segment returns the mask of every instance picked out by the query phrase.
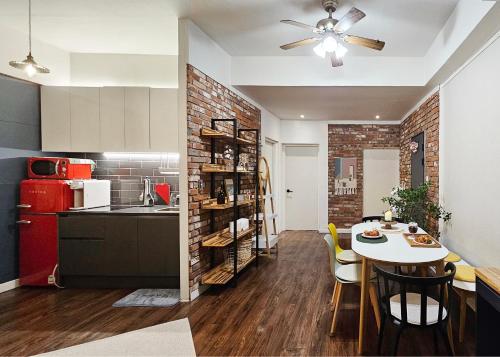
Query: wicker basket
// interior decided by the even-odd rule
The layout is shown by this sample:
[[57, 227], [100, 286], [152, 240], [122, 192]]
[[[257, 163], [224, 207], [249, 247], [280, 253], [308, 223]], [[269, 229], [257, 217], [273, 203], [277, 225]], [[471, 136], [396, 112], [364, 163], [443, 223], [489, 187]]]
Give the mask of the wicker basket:
[[[247, 239], [238, 241], [237, 261], [238, 267], [245, 263], [251, 258], [252, 250], [252, 239]], [[233, 249], [234, 248], [230, 247], [224, 250], [224, 258], [225, 264], [228, 268], [232, 269], [234, 264], [234, 258]]]

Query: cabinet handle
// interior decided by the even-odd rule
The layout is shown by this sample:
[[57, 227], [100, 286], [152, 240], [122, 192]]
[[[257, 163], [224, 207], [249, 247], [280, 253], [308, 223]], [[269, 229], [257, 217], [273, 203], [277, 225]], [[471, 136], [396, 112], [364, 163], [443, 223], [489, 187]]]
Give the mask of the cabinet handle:
[[20, 220], [15, 222], [18, 224], [31, 224], [31, 221], [27, 220]]
[[15, 207], [19, 208], [30, 208], [33, 206], [30, 204], [20, 204]]

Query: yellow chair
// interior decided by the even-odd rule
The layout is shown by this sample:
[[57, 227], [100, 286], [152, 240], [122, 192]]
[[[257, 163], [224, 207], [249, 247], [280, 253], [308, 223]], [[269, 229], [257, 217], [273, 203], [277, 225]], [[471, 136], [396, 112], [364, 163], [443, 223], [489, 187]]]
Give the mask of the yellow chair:
[[352, 250], [345, 250], [340, 247], [338, 235], [336, 227], [333, 223], [330, 223], [328, 227], [331, 235], [333, 239], [335, 248], [336, 260], [341, 264], [348, 264], [357, 263], [361, 262], [361, 258]]

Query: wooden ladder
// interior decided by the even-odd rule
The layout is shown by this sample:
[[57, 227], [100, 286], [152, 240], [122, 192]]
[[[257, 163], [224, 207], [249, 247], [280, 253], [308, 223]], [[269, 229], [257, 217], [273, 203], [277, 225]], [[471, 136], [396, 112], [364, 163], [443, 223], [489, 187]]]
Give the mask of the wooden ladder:
[[[256, 219], [260, 219], [260, 215], [262, 215], [263, 231], [266, 241], [266, 246], [265, 248], [268, 256], [271, 256], [271, 250], [274, 246], [276, 255], [278, 252], [278, 238], [276, 224], [276, 217], [274, 203], [274, 199], [272, 189], [270, 168], [267, 159], [261, 155], [260, 159], [259, 168], [265, 168], [265, 171], [259, 170], [259, 199], [261, 202], [261, 212], [256, 212]], [[266, 211], [266, 197], [268, 196], [270, 200], [272, 224], [273, 226], [273, 235], [275, 236], [272, 242], [270, 242]], [[259, 232], [256, 232], [256, 239], [259, 239]]]

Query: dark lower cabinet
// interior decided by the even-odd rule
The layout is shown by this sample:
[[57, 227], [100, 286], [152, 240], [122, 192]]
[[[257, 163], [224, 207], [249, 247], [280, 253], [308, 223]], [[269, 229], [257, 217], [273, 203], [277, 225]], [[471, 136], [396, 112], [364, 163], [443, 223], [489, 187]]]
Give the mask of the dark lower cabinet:
[[59, 216], [59, 253], [60, 271], [62, 283], [68, 287], [113, 288], [146, 288], [150, 287], [177, 288], [179, 284], [179, 227], [178, 216], [162, 215], [155, 216], [101, 215], [70, 214]]
[[[111, 276], [134, 276], [138, 274], [138, 221], [141, 218], [124, 216], [111, 216], [106, 218], [105, 251], [105, 265], [106, 275]], [[163, 252], [163, 259], [167, 258], [165, 252]]]
[[476, 279], [476, 305], [477, 309], [476, 316], [476, 355], [481, 356], [500, 356], [500, 345], [498, 340], [500, 336], [500, 329], [498, 326], [500, 318], [500, 295], [478, 277]]
[[179, 251], [179, 240], [166, 239], [167, 231], [169, 235], [179, 237], [179, 227], [178, 220], [170, 219], [158, 219], [155, 217], [143, 217], [138, 222], [138, 264], [139, 274], [143, 276], [179, 276], [179, 254], [171, 259], [165, 259], [165, 252]]

